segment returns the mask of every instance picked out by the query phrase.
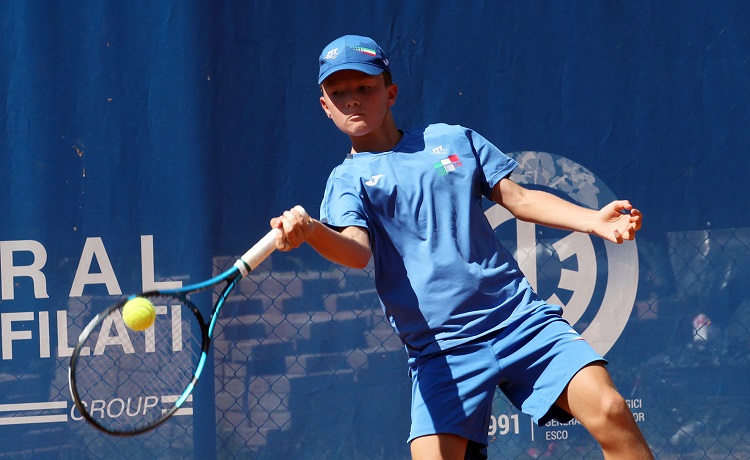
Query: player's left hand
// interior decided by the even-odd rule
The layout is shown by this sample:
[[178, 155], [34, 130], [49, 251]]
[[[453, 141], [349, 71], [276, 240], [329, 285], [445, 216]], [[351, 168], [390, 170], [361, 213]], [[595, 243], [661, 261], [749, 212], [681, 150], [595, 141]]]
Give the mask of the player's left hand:
[[631, 240], [635, 239], [636, 233], [641, 227], [643, 218], [642, 214], [638, 209], [634, 208], [628, 200], [616, 200], [603, 207], [599, 212], [600, 225], [595, 229], [595, 233], [599, 236], [605, 239], [613, 242], [619, 244], [626, 240]]

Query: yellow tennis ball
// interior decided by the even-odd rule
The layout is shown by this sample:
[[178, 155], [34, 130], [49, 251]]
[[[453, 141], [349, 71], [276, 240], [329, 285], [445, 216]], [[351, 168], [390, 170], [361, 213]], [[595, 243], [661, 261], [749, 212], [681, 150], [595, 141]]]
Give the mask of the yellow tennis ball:
[[154, 323], [156, 316], [156, 312], [153, 303], [144, 297], [136, 297], [126, 302], [122, 309], [122, 314], [123, 320], [127, 327], [133, 330], [142, 331], [149, 328]]

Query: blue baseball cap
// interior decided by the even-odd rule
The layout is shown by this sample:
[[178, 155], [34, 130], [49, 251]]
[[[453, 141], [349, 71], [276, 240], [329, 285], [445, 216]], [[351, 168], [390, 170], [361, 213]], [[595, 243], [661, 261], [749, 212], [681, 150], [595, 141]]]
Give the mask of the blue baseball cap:
[[341, 70], [356, 70], [371, 75], [378, 75], [385, 71], [390, 72], [389, 60], [378, 44], [371, 38], [353, 35], [346, 35], [335, 40], [323, 49], [319, 59], [319, 75], [318, 84], [322, 83], [329, 75]]

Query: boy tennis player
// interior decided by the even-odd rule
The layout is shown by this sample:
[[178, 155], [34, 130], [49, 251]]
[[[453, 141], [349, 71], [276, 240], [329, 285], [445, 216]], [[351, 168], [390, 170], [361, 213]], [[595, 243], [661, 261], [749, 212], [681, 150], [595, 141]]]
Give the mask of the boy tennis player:
[[480, 135], [465, 127], [436, 124], [406, 132], [398, 130], [391, 112], [399, 88], [391, 82], [389, 62], [383, 50], [368, 37], [344, 36], [327, 45], [320, 57], [321, 108], [351, 140], [351, 153], [330, 175], [323, 198], [320, 220], [311, 219], [292, 209], [271, 220], [271, 226], [282, 230], [276, 247], [287, 251], [305, 242], [331, 261], [360, 269], [374, 258], [375, 283], [386, 315], [406, 347], [412, 378], [412, 422], [409, 440], [413, 459], [442, 459], [485, 458], [494, 388], [499, 387], [513, 404], [542, 425], [554, 418], [564, 422], [574, 416], [596, 438], [607, 458], [651, 458], [651, 453], [624, 399], [619, 395], [604, 366], [605, 362], [561, 316], [562, 308], [546, 304], [532, 289], [509, 252], [498, 241], [481, 207], [483, 195], [506, 208], [518, 219], [565, 230], [590, 233], [616, 243], [633, 239], [642, 222], [641, 213], [624, 200], [613, 202], [598, 211], [586, 209], [544, 192], [525, 189], [508, 178], [517, 164]]

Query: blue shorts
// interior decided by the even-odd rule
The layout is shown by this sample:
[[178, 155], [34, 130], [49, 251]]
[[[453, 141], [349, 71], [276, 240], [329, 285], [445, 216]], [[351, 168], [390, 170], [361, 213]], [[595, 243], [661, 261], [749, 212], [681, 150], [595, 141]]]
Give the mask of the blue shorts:
[[487, 446], [490, 416], [495, 389], [500, 388], [512, 404], [531, 417], [537, 424], [542, 425], [555, 418], [563, 422], [570, 420], [572, 415], [553, 405], [574, 375], [582, 368], [590, 363], [605, 360], [561, 317], [562, 309], [556, 306], [543, 305], [516, 317], [507, 327], [491, 335], [448, 350], [417, 357], [412, 366], [412, 425], [409, 441], [421, 436], [440, 433], [450, 433]]

